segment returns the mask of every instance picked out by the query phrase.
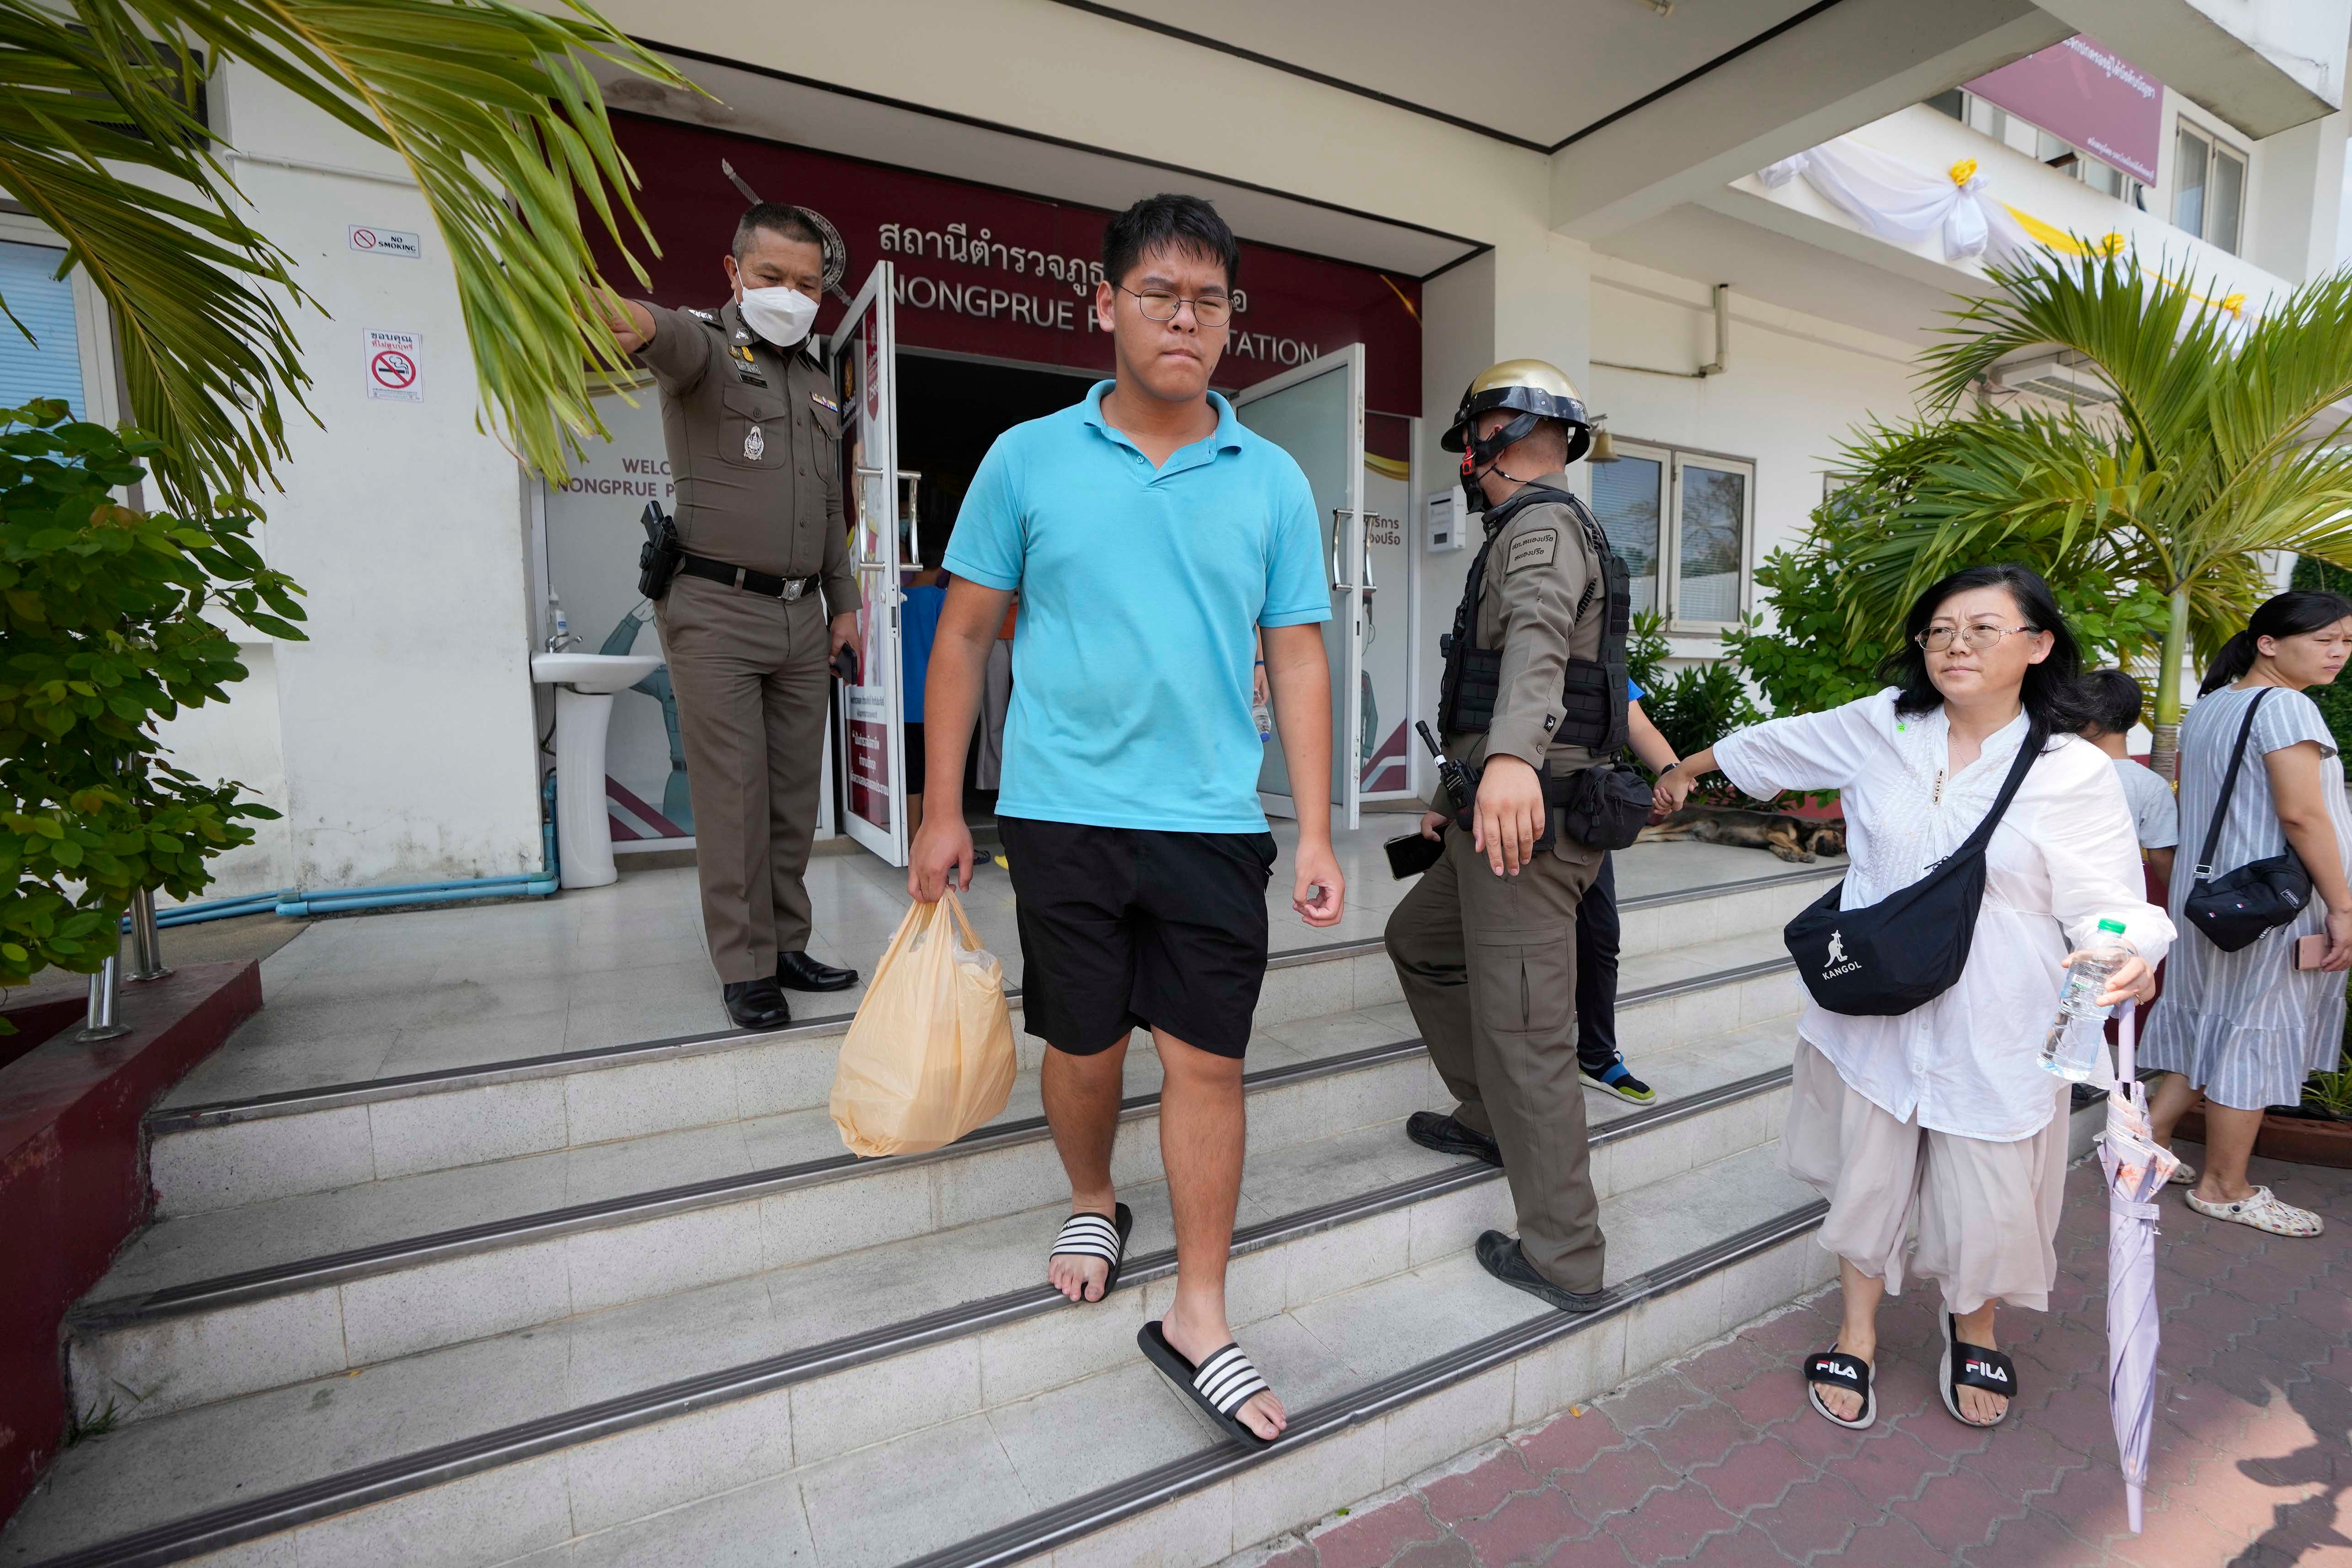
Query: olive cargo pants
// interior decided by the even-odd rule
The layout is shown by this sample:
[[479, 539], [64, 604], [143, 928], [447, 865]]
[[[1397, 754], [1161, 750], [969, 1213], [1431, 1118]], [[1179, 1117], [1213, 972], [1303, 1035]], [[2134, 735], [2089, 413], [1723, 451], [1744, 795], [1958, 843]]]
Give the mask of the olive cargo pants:
[[1564, 1290], [1587, 1293], [1601, 1289], [1604, 1246], [1591, 1178], [1577, 1049], [1575, 954], [1578, 903], [1601, 869], [1601, 852], [1561, 838], [1509, 877], [1496, 877], [1465, 831], [1447, 829], [1444, 854], [1409, 893], [1386, 923], [1385, 943], [1433, 1064], [1458, 1103], [1454, 1115], [1465, 1127], [1495, 1138], [1500, 1146], [1525, 1255], [1539, 1274]]
[[721, 983], [740, 983], [775, 974], [777, 952], [806, 949], [813, 921], [803, 880], [814, 832], [830, 685], [827, 620], [821, 595], [812, 593], [790, 603], [681, 574], [656, 606], [656, 619], [676, 699], [695, 821], [698, 872], [708, 948]]

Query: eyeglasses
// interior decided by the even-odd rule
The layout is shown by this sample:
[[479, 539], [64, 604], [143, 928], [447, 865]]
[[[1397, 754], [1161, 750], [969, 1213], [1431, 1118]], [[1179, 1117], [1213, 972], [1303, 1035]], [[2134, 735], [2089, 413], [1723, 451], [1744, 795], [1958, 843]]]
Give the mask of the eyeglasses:
[[1932, 653], [1948, 651], [1957, 636], [1969, 651], [1982, 652], [1994, 646], [2004, 637], [2011, 634], [2037, 632], [2042, 629], [2032, 626], [2001, 627], [1987, 624], [1977, 624], [1963, 628], [1943, 626], [1932, 627], [1914, 639], [1922, 649]]
[[1188, 299], [1162, 290], [1137, 291], [1116, 286], [1137, 299], [1141, 313], [1149, 319], [1160, 322], [1173, 321], [1182, 305], [1191, 305], [1196, 324], [1202, 329], [1214, 329], [1227, 325], [1233, 311], [1230, 298], [1221, 296]]

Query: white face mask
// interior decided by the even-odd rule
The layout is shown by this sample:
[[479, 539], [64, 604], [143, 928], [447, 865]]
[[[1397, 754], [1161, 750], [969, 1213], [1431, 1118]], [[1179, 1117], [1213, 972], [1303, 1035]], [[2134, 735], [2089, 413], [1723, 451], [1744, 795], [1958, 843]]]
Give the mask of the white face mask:
[[745, 324], [763, 340], [779, 348], [791, 348], [807, 337], [818, 312], [817, 303], [789, 287], [744, 288], [739, 306]]

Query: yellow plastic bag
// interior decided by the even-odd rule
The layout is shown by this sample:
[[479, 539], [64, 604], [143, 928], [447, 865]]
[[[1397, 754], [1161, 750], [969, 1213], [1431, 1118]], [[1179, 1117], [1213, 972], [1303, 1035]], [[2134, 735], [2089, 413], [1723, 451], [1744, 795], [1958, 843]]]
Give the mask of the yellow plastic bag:
[[983, 948], [951, 891], [936, 903], [913, 904], [880, 960], [841, 1051], [829, 1108], [848, 1149], [861, 1156], [917, 1153], [940, 1147], [996, 1116], [1006, 1106], [1017, 1065], [1001, 962]]

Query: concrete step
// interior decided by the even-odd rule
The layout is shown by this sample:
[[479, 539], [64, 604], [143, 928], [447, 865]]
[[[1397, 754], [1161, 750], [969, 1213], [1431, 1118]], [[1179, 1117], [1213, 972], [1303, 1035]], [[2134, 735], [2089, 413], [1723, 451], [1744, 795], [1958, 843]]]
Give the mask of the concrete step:
[[[1034, 1073], [1024, 1071], [1005, 1119], [935, 1155], [860, 1162], [839, 1151], [837, 1133], [823, 1108], [384, 1180], [164, 1221], [135, 1239], [67, 1323], [69, 1379], [82, 1406], [113, 1403], [132, 1420], [795, 1264], [1055, 1202], [1067, 1191], [1037, 1104]], [[1446, 1103], [1401, 1004], [1297, 1021], [1265, 1031], [1249, 1078], [1252, 1157]], [[1731, 1024], [1781, 1019], [1795, 1005], [1793, 977], [1748, 950], [1769, 939], [1750, 936], [1641, 960], [1651, 967], [1726, 964], [1625, 995], [1620, 1033], [1664, 1094], [1694, 1091], [1786, 1061], [1785, 1030], [1678, 1067], [1676, 1045], [1719, 1040]], [[1158, 1180], [1157, 1059], [1143, 1051], [1130, 1061], [1129, 1126], [1114, 1166], [1122, 1185]], [[1597, 1112], [1626, 1108], [1610, 1096], [1588, 1093]]]
[[[1124, 1286], [1107, 1302], [1072, 1308], [1034, 1281], [1058, 1205], [371, 1368], [143, 1421], [70, 1451], [0, 1542], [0, 1564], [167, 1563], [250, 1541], [220, 1561], [334, 1560], [338, 1542], [356, 1561], [488, 1563], [728, 1490], [791, 1479], [797, 1520], [799, 1481], [850, 1464], [861, 1479], [824, 1482], [841, 1505], [896, 1508], [894, 1478], [938, 1447], [1010, 1421], [1075, 1464], [1060, 1496], [1024, 1477], [983, 1516], [964, 1507], [965, 1474], [942, 1475], [950, 1497], [928, 1535], [894, 1525], [870, 1534], [886, 1563], [1201, 1446], [1203, 1432], [1137, 1363], [1134, 1329], [1165, 1309], [1174, 1266], [1163, 1190], [1129, 1189], [1139, 1220]], [[1418, 1150], [1393, 1122], [1326, 1135], [1250, 1162], [1229, 1294], [1240, 1332], [1297, 1410], [1405, 1363], [1542, 1313], [1536, 1302], [1483, 1279], [1465, 1250], [1481, 1228], [1510, 1222], [1499, 1173]], [[1786, 1102], [1785, 1067], [1613, 1115], [1595, 1130], [1595, 1175], [1612, 1226], [1612, 1278], [1633, 1273], [1757, 1207], [1787, 1184], [1767, 1162], [1694, 1180], [1695, 1165], [1770, 1145]], [[752, 1538], [698, 1555], [682, 1542], [744, 1523], [726, 1501], [658, 1551], [613, 1536], [611, 1562], [734, 1561]], [[1773, 1051], [1760, 1029], [1659, 1064], [1677, 1079]], [[1623, 1372], [1622, 1333], [1607, 1380]]]
[[[777, 1032], [699, 1035], [231, 1100], [168, 1103], [148, 1119], [152, 1176], [162, 1217], [195, 1214], [468, 1165], [823, 1106], [847, 1015], [814, 1019]], [[1696, 973], [1780, 959], [1777, 930], [1837, 873], [1832, 865], [1737, 883], [1658, 891], [1622, 903], [1626, 1028], [1647, 1027], [1678, 1039], [1674, 1022], [1630, 1016]], [[1280, 954], [1272, 961], [1255, 1021], [1271, 1031], [1300, 1019], [1398, 1001], [1394, 974], [1378, 943], [1355, 941]], [[1034, 1066], [1042, 1045], [1020, 1034], [1024, 1066]]]

